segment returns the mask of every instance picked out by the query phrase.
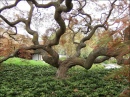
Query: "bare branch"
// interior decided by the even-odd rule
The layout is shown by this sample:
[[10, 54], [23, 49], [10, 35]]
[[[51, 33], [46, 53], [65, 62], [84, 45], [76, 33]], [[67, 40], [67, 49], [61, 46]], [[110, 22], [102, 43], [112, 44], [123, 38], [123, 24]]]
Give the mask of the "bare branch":
[[113, 10], [114, 6], [114, 5], [117, 0], [114, 0], [112, 4], [111, 5], [111, 9], [110, 9], [107, 17], [106, 18], [106, 19], [103, 24], [105, 24], [103, 25], [107, 24], [107, 22]]
[[64, 12], [69, 12], [72, 8], [73, 7], [72, 0], [66, 0], [65, 4], [66, 2], [66, 7], [64, 6], [56, 6], [55, 15], [54, 17], [57, 23], [59, 24], [60, 28], [56, 33], [56, 37], [51, 41], [50, 41], [49, 45], [50, 47], [54, 45], [57, 45], [59, 42], [59, 40], [62, 34], [63, 35], [65, 32], [66, 28], [65, 23], [61, 16], [61, 13]]
[[18, 2], [22, 1], [20, 0], [16, 0], [14, 4], [8, 6], [4, 6], [4, 7], [0, 9], [0, 14], [3, 10], [8, 9], [14, 7], [18, 4]]
[[27, 21], [25, 19], [21, 18], [13, 22], [8, 21], [4, 16], [0, 15], [0, 16], [6, 23], [12, 27], [17, 24], [21, 22], [25, 23]]
[[11, 35], [17, 35], [17, 27], [16, 26], [12, 26], [15, 28], [15, 33], [8, 33], [9, 36], [16, 41], [18, 41]]
[[31, 22], [32, 17], [34, 8], [33, 5], [34, 4], [30, 1], [28, 1], [28, 5], [29, 4], [31, 8], [29, 14], [28, 19], [25, 24], [26, 24], [26, 30], [27, 30], [29, 34], [33, 35], [33, 37], [32, 42], [36, 45], [38, 45], [39, 44], [38, 39], [38, 33], [30, 28]]
[[46, 50], [46, 47], [43, 45], [33, 45], [29, 47], [22, 47], [16, 50], [9, 56], [5, 57], [1, 59], [0, 58], [0, 62], [1, 64], [4, 60], [5, 61], [10, 58], [16, 56], [19, 50], [22, 49], [29, 50], [42, 49]]
[[[80, 51], [78, 50], [80, 50], [84, 47], [85, 47], [84, 41], [85, 42], [87, 40], [88, 40], [92, 37], [95, 32], [97, 28], [102, 27], [106, 30], [108, 29], [105, 27], [105, 25], [111, 14], [113, 9], [114, 3], [118, 0], [116, 0], [112, 3], [111, 7], [112, 6], [106, 19], [104, 23], [103, 24], [99, 24], [93, 27], [93, 30], [91, 26], [90, 25], [91, 31], [88, 35], [89, 36], [84, 37], [81, 41], [76, 50], [77, 50], [78, 54], [77, 52], [78, 57], [80, 55]], [[86, 15], [89, 17], [89, 15], [87, 13]], [[91, 18], [90, 16], [90, 20], [91, 22]], [[89, 25], [88, 26], [89, 28]]]
[[38, 4], [36, 0], [31, 0], [35, 5], [36, 7], [41, 8], [48, 8], [52, 6], [56, 6], [56, 2], [50, 2], [47, 4]]

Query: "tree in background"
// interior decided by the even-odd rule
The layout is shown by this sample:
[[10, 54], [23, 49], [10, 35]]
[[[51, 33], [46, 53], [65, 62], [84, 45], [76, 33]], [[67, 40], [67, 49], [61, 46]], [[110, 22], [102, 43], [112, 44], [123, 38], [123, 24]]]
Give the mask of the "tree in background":
[[[39, 50], [39, 51], [42, 55], [44, 61], [49, 64], [57, 68], [57, 71], [56, 76], [59, 78], [64, 78], [68, 69], [74, 66], [79, 65], [83, 67], [87, 70], [91, 68], [94, 63], [100, 63], [111, 58], [112, 57], [116, 58], [118, 64], [124, 64], [124, 63], [128, 64], [130, 63], [128, 58], [126, 58], [122, 57], [130, 53], [129, 46], [129, 36], [127, 41], [122, 40], [123, 33], [127, 28], [129, 24], [129, 1], [125, 0], [116, 0], [112, 1], [108, 0], [103, 3], [101, 1], [95, 0], [85, 1], [87, 0], [63, 0], [51, 1], [47, 2], [47, 1], [43, 2], [34, 0], [25, 0], [26, 2], [30, 7], [30, 8], [27, 14], [27, 17], [23, 16], [17, 17], [14, 13], [14, 15], [10, 21], [5, 15], [4, 11], [7, 10], [11, 10], [11, 9], [16, 7], [16, 5], [23, 1], [20, 0], [15, 0], [14, 4], [10, 4], [10, 5], [7, 4], [0, 8], [0, 17], [4, 23], [5, 22], [8, 25], [13, 28], [15, 28], [16, 33], [17, 35], [17, 24], [21, 23], [24, 24], [24, 28], [28, 33], [34, 37], [32, 39], [33, 45], [26, 47], [22, 47], [18, 49], [12, 54], [11, 55], [0, 60], [1, 63], [11, 57], [13, 57], [18, 53], [19, 49], [32, 50]], [[44, 18], [50, 22], [46, 22], [49, 23], [51, 22], [47, 18], [51, 16], [46, 17], [40, 9], [48, 9], [52, 7], [56, 8], [55, 9], [52, 13], [53, 16], [56, 23], [51, 27], [53, 30], [44, 31], [44, 27], [41, 33], [45, 34], [47, 38], [46, 42], [42, 45], [38, 42], [39, 36], [39, 30], [35, 29], [32, 28], [32, 24], [34, 24], [34, 19], [37, 19], [38, 22], [35, 21], [35, 24], [42, 22], [44, 22]], [[58, 52], [55, 51], [54, 46], [55, 46], [61, 43], [68, 49], [75, 48], [70, 52], [74, 52], [71, 56], [64, 60], [60, 60]], [[85, 57], [81, 57], [81, 50], [87, 46], [90, 46], [91, 42], [87, 42], [95, 35], [99, 36], [98, 37], [98, 45], [94, 47], [92, 51]], [[76, 35], [79, 35], [77, 34], [81, 34], [82, 38], [77, 41], [76, 40]], [[50, 33], [55, 35], [50, 40]], [[70, 41], [71, 45], [64, 44]], [[65, 34], [70, 35], [70, 40]], [[43, 25], [42, 24], [40, 25], [39, 23], [39, 27]], [[72, 44], [76, 46], [71, 46]], [[126, 35], [125, 35], [126, 38], [128, 36]], [[97, 31], [100, 30], [99, 32]]]
[[[21, 47], [24, 47], [32, 45], [31, 38], [27, 36], [19, 34], [16, 34], [14, 37], [14, 32], [9, 29], [8, 27], [7, 31], [5, 27], [5, 29], [1, 27], [0, 32], [0, 57], [10, 56], [9, 55], [11, 54], [17, 49]], [[31, 51], [21, 50], [20, 50], [18, 54], [16, 56], [21, 58], [30, 59], [31, 59], [32, 53]]]

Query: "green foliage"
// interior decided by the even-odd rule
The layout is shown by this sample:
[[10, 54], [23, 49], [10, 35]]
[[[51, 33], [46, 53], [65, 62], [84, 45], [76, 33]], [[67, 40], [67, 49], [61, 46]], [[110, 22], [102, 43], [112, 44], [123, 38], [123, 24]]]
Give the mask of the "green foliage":
[[0, 97], [88, 97], [118, 97], [118, 96], [123, 89], [128, 85], [127, 81], [120, 82], [114, 79], [104, 79], [104, 76], [112, 72], [114, 70], [106, 70], [101, 66], [95, 65], [89, 70], [88, 71], [83, 68], [79, 66], [78, 66], [71, 68], [68, 72], [68, 76], [70, 76], [66, 79], [60, 80], [55, 78], [55, 76], [56, 68], [52, 67], [48, 65], [29, 65], [27, 64], [25, 65], [26, 62], [23, 61], [22, 65], [15, 64], [17, 65], [9, 64], [4, 64], [2, 65], [4, 69], [3, 68], [0, 72]]
[[16, 58], [11, 58], [7, 60], [4, 62], [2, 63], [6, 64], [10, 64], [21, 65], [48, 65], [48, 64], [42, 61], [28, 60], [15, 57]]

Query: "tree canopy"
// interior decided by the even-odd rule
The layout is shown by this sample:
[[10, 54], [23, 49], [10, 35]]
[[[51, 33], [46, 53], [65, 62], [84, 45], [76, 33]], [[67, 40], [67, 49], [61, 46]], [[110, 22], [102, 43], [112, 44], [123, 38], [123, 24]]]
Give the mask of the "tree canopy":
[[[80, 65], [86, 69], [90, 69], [94, 63], [100, 63], [113, 57], [116, 59], [118, 64], [130, 64], [129, 60], [130, 48], [130, 29], [129, 7], [130, 9], [129, 1], [125, 0], [108, 0], [103, 1], [95, 0], [52, 0], [48, 1], [36, 0], [26, 0], [24, 1], [20, 0], [16, 0], [12, 3], [7, 0], [4, 1], [2, 0], [3, 5], [0, 8], [0, 21], [1, 25], [0, 26], [7, 29], [8, 28], [12, 29], [16, 33], [8, 33], [11, 37], [15, 36], [20, 31], [17, 29], [19, 26], [26, 30], [28, 34], [32, 36], [33, 45], [25, 47], [21, 47], [8, 56], [0, 60], [1, 63], [11, 57], [17, 56], [19, 49], [32, 50], [39, 50], [39, 52], [42, 56], [43, 60], [47, 63], [57, 68], [58, 69], [56, 75], [58, 78], [62, 78], [66, 76], [66, 73], [68, 69], [76, 65]], [[64, 60], [59, 60], [59, 52], [53, 48], [58, 45], [60, 44], [67, 47], [67, 52], [72, 47], [71, 51], [71, 55]], [[82, 49], [85, 48], [87, 52], [87, 47], [93, 44], [91, 40], [96, 35], [96, 44], [93, 48], [91, 52], [85, 57], [81, 57]], [[17, 6], [20, 2], [25, 2], [29, 7], [28, 11], [24, 10], [20, 10]], [[42, 33], [43, 37], [45, 43], [41, 45], [39, 42], [39, 38]], [[52, 25], [45, 30], [44, 31], [45, 19], [47, 24], [51, 24]], [[11, 9], [15, 11], [12, 16], [8, 14]], [[50, 16], [46, 11], [49, 9], [53, 9], [48, 13], [52, 13]], [[64, 45], [67, 41], [71, 43], [68, 45]], [[23, 7], [27, 7], [24, 4]], [[67, 35], [64, 34], [69, 34]]]

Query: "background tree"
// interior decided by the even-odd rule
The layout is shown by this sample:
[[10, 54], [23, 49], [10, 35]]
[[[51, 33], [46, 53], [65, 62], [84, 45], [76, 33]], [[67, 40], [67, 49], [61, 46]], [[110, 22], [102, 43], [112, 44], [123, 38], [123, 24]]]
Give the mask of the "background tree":
[[[11, 9], [16, 7], [18, 3], [22, 0], [14, 0], [16, 1], [12, 4], [8, 5], [4, 5], [0, 10], [0, 17], [4, 23], [5, 22], [8, 25], [13, 28], [15, 28], [16, 34], [17, 32], [17, 24], [22, 23], [24, 24], [24, 28], [28, 33], [34, 37], [32, 39], [33, 45], [26, 47], [19, 48], [21, 49], [30, 50], [39, 50], [43, 57], [43, 60], [49, 64], [57, 68], [58, 69], [56, 75], [59, 78], [64, 78], [68, 69], [76, 65], [79, 65], [83, 67], [87, 70], [91, 68], [94, 63], [99, 63], [109, 59], [109, 58], [113, 57], [117, 59], [117, 63], [120, 64], [126, 63], [129, 64], [129, 59], [124, 59], [123, 56], [129, 53], [130, 53], [129, 48], [129, 44], [125, 44], [125, 42], [120, 39], [119, 40], [116, 44], [120, 41], [120, 45], [116, 45], [116, 46], [113, 45], [116, 41], [116, 39], [120, 38], [123, 32], [127, 27], [129, 24], [129, 4], [127, 0], [117, 0], [111, 1], [109, 0], [102, 3], [99, 1], [94, 0], [89, 1], [83, 0], [61, 0], [45, 2], [43, 3], [39, 1], [33, 0], [26, 0], [26, 2], [30, 7], [30, 9], [27, 14], [27, 17], [21, 17], [17, 18], [16, 16], [13, 16], [14, 20], [10, 20], [4, 15], [4, 11], [7, 10], [11, 10]], [[38, 40], [39, 36], [39, 34], [38, 30], [32, 28], [32, 26], [35, 14], [38, 15], [39, 13], [38, 11], [34, 13], [35, 9], [47, 9], [52, 7], [56, 9], [52, 12], [54, 16], [54, 20], [57, 22], [56, 26], [51, 26], [56, 29], [55, 30], [51, 32], [55, 33], [54, 37], [51, 39], [47, 38], [47, 41], [44, 45], [40, 45]], [[75, 49], [73, 49], [75, 53], [73, 54], [65, 60], [60, 61], [58, 52], [57, 52], [52, 48], [55, 46], [59, 44], [60, 42], [60, 38], [63, 45], [64, 44], [63, 40], [68, 41], [72, 41], [72, 43], [76, 45]], [[101, 34], [101, 37], [99, 37], [99, 41], [101, 41], [85, 58], [81, 57], [81, 50], [87, 46], [89, 46], [90, 42], [86, 42], [91, 39], [94, 34], [97, 34], [97, 29], [100, 29], [100, 32], [104, 32], [106, 34]], [[14, 57], [18, 52], [20, 50], [18, 48], [13, 54], [0, 60], [0, 62], [2, 62], [11, 57]], [[73, 36], [72, 39], [64, 38], [62, 41], [61, 37], [65, 37], [66, 32], [69, 36], [72, 33]], [[77, 41], [76, 40], [75, 38], [78, 33], [83, 35], [83, 37]], [[47, 37], [51, 36], [43, 30], [43, 32], [41, 33], [47, 34]], [[67, 32], [68, 31], [65, 29], [69, 28], [71, 31]], [[102, 37], [108, 37], [106, 38], [109, 38], [104, 40]], [[42, 22], [43, 17], [39, 20]], [[109, 46], [109, 42], [112, 42], [112, 45], [111, 44]], [[71, 45], [69, 45], [70, 47], [71, 49]], [[121, 56], [123, 57], [118, 57]]]

